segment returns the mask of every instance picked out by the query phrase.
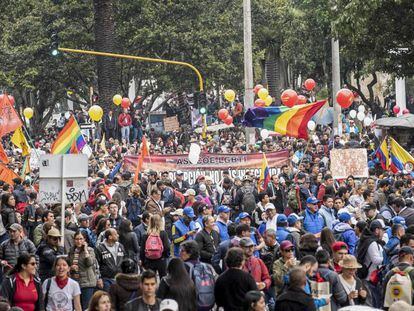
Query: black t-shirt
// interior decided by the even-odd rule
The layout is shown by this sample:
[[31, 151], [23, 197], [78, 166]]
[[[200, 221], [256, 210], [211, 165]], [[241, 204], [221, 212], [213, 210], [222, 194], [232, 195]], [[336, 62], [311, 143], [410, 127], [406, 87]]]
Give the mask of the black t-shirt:
[[240, 269], [231, 268], [226, 271], [217, 279], [215, 287], [215, 296], [217, 305], [223, 307], [225, 311], [240, 311], [244, 310], [244, 306], [245, 298], [246, 293], [252, 290], [257, 290], [257, 286], [255, 281], [251, 275], [244, 271]]

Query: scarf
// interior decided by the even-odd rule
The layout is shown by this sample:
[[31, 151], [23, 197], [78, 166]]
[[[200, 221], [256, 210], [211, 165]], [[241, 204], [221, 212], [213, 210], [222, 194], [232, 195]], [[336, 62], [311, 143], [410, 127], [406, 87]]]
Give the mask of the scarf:
[[61, 289], [62, 289], [67, 285], [69, 278], [67, 277], [63, 279], [59, 279], [57, 276], [55, 279], [57, 286]]

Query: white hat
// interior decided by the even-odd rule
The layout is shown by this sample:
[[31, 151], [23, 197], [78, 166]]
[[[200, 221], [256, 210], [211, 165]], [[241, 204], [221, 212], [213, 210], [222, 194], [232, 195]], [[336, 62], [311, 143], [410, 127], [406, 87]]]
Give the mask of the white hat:
[[170, 213], [170, 215], [181, 216], [182, 218], [183, 214], [183, 209], [176, 209], [176, 210]]
[[207, 191], [206, 190], [206, 185], [204, 184], [200, 184], [199, 189], [201, 192]]
[[179, 311], [179, 307], [177, 302], [175, 300], [171, 299], [165, 299], [161, 301], [159, 310], [162, 311]]
[[274, 204], [272, 203], [267, 203], [264, 208], [266, 210], [264, 211], [270, 210], [274, 210], [275, 208]]

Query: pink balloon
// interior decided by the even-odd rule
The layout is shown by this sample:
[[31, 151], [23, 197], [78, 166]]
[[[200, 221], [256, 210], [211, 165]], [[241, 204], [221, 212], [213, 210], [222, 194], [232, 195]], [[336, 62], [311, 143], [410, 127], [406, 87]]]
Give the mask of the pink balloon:
[[405, 110], [404, 108], [402, 113], [404, 114], [402, 115], [408, 114], [411, 112], [409, 110], [405, 108]]
[[398, 106], [394, 106], [393, 109], [394, 114], [398, 114], [400, 111], [400, 107]]

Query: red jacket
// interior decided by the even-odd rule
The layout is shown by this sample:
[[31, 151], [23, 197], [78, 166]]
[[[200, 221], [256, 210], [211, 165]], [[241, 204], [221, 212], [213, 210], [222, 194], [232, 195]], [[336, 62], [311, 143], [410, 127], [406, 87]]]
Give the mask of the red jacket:
[[118, 118], [118, 124], [122, 127], [127, 127], [131, 125], [132, 124], [132, 120], [131, 116], [127, 113], [121, 113]]
[[268, 270], [266, 266], [262, 260], [253, 256], [252, 256], [248, 259], [247, 259], [243, 267], [243, 270], [248, 273], [253, 277], [256, 282], [264, 282], [266, 285], [266, 290], [267, 288], [268, 290], [271, 285], [271, 278], [269, 274]]

